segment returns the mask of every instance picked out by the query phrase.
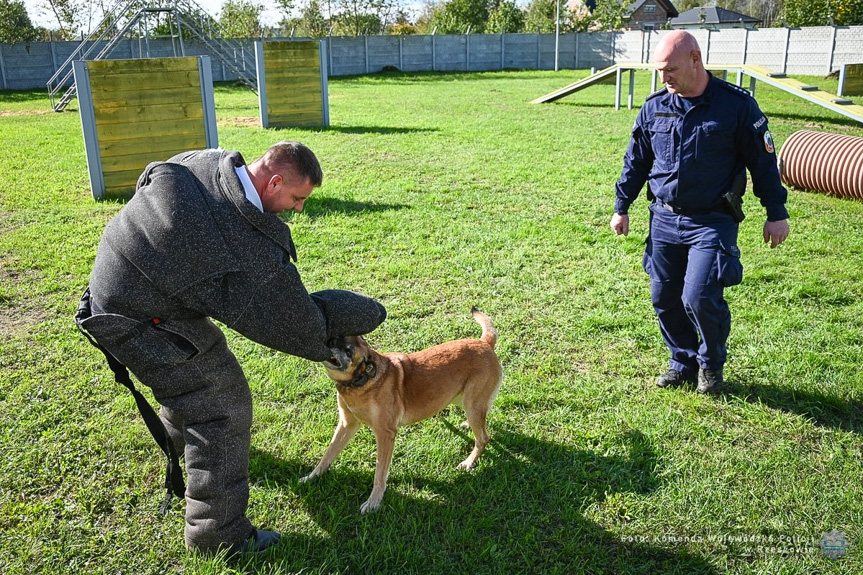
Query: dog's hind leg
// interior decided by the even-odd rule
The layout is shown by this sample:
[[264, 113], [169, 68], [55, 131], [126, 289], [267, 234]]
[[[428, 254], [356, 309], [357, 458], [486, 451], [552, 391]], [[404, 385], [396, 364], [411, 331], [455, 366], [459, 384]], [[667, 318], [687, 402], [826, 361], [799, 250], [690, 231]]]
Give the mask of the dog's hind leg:
[[361, 513], [367, 513], [375, 510], [380, 506], [386, 487], [387, 477], [392, 458], [396, 433], [397, 430], [395, 426], [384, 426], [378, 425], [373, 427], [376, 439], [376, 447], [377, 455], [373, 489], [367, 501], [361, 505]]
[[358, 419], [339, 402], [339, 420], [332, 439], [320, 462], [310, 474], [300, 479], [301, 482], [306, 482], [323, 474], [327, 471], [332, 463], [361, 426], [362, 422]]
[[475, 445], [470, 455], [458, 465], [458, 469], [470, 470], [475, 467], [477, 459], [484, 450], [489, 440], [486, 425], [487, 408], [485, 405], [468, 407], [467, 403], [465, 409], [467, 416], [467, 423], [473, 432], [475, 439]]
[[474, 448], [469, 456], [458, 465], [458, 469], [470, 470], [476, 465], [476, 461], [486, 447], [489, 441], [489, 435], [487, 431], [487, 415], [497, 395], [501, 381], [501, 372], [497, 371], [484, 387], [477, 386], [465, 392], [462, 403], [466, 414], [466, 424], [472, 429], [475, 439]]

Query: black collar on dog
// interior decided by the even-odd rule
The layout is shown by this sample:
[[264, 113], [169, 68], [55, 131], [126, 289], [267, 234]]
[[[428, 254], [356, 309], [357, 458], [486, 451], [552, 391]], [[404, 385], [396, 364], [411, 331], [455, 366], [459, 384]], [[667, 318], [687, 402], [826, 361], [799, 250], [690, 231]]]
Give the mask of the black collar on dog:
[[354, 379], [346, 384], [348, 387], [357, 388], [365, 385], [368, 381], [376, 375], [376, 366], [371, 360], [364, 359], [360, 366], [359, 375], [355, 376]]

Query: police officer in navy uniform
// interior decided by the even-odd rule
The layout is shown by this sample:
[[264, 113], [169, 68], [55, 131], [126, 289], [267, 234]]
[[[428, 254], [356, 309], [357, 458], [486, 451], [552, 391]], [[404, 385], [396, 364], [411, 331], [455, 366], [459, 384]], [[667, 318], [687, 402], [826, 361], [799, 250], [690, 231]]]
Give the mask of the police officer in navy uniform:
[[762, 237], [775, 249], [789, 234], [786, 191], [781, 185], [773, 142], [764, 116], [749, 93], [706, 72], [696, 39], [686, 31], [673, 31], [664, 36], [656, 48], [654, 63], [666, 87], [648, 97], [637, 118], [616, 189], [615, 212], [609, 224], [616, 234], [629, 234], [628, 210], [647, 181], [650, 204], [650, 229], [642, 264], [651, 281], [651, 296], [663, 339], [671, 352], [669, 368], [656, 382], [659, 388], [697, 382], [697, 392], [715, 394], [721, 390], [731, 316], [722, 292], [742, 281], [742, 268], [737, 241], [739, 219], [723, 196], [730, 191], [742, 192], [745, 187], [745, 169], [751, 174], [753, 192], [767, 212]]

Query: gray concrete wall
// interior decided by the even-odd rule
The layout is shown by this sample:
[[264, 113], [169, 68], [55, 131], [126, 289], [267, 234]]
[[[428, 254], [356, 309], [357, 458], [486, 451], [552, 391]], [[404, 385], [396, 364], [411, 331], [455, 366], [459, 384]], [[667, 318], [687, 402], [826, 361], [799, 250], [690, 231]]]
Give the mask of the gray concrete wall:
[[[550, 70], [555, 68], [555, 38], [553, 34], [470, 35], [334, 37], [329, 39], [329, 72], [331, 76], [372, 73], [391, 66], [406, 71], [482, 71], [508, 69], [531, 69]], [[751, 64], [764, 66], [776, 71], [795, 74], [818, 75], [839, 69], [842, 64], [860, 62], [863, 58], [863, 26], [849, 27], [773, 28], [748, 31], [743, 29], [693, 30], [709, 64]], [[564, 34], [559, 37], [557, 56], [559, 69], [604, 68], [616, 62], [649, 62], [662, 32], [629, 32]], [[28, 44], [0, 44], [0, 89], [42, 88], [78, 46], [79, 42], [35, 42]], [[140, 40], [124, 40], [112, 51], [111, 59], [207, 55], [202, 44], [187, 41], [181, 48], [166, 38], [147, 42]], [[213, 58], [213, 79], [217, 81], [237, 79], [219, 61]], [[242, 43], [253, 53], [253, 39]]]

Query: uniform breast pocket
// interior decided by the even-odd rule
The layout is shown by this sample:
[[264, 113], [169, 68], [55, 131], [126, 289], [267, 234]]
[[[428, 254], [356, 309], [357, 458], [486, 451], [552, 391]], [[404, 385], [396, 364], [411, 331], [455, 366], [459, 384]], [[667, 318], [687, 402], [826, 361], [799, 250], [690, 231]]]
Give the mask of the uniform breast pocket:
[[706, 122], [697, 128], [696, 154], [700, 162], [713, 163], [716, 159], [716, 155], [721, 154], [729, 154], [734, 148], [734, 126], [724, 124], [720, 122]]
[[674, 124], [669, 121], [654, 121], [649, 128], [650, 139], [655, 158], [661, 163], [667, 165], [673, 164], [675, 160], [675, 153], [676, 147], [674, 141], [675, 133]]

